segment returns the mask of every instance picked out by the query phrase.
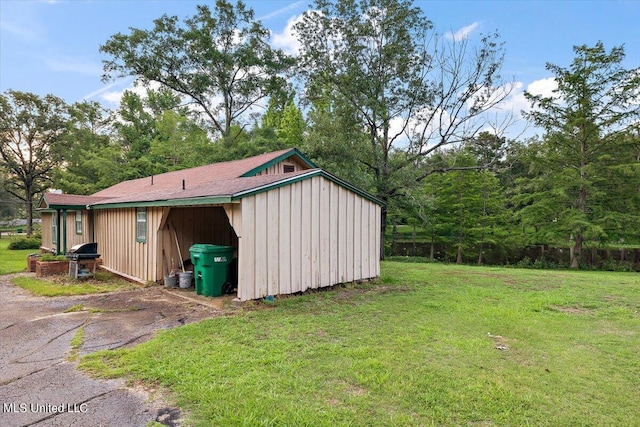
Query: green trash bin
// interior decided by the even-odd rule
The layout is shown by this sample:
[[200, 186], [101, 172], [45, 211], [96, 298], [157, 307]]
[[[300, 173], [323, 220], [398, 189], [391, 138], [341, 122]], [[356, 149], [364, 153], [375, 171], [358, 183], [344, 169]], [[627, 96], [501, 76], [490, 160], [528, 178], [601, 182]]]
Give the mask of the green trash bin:
[[233, 260], [234, 247], [213, 245], [209, 244], [195, 244], [190, 247], [190, 255], [194, 268], [194, 273], [196, 294], [210, 297], [223, 295], [222, 289], [227, 279], [229, 263]]

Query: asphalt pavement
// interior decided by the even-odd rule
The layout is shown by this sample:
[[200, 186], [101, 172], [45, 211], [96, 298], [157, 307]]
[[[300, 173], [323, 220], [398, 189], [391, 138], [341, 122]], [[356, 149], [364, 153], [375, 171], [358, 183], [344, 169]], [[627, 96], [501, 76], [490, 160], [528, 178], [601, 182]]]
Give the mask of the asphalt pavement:
[[[175, 327], [219, 314], [218, 301], [197, 297], [187, 290], [167, 290], [160, 286], [106, 294], [55, 298], [37, 297], [11, 283], [12, 275], [0, 277], [0, 426], [96, 426], [145, 426], [152, 420], [171, 426], [181, 426], [184, 418], [179, 409], [168, 404], [162, 393], [128, 387], [124, 379], [110, 380], [93, 379], [77, 369], [72, 353], [71, 341], [80, 327], [84, 329], [84, 341], [77, 353], [81, 355], [100, 350], [129, 347], [149, 339], [159, 330]], [[68, 308], [81, 304], [86, 310], [66, 313]]]

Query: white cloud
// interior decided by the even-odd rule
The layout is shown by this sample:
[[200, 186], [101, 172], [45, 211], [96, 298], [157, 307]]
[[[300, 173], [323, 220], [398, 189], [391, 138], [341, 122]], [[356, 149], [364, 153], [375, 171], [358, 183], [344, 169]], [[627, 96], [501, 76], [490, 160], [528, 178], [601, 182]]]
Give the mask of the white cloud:
[[552, 77], [548, 78], [537, 80], [531, 83], [527, 87], [527, 91], [533, 95], [540, 95], [544, 97], [558, 97], [553, 91], [558, 87], [556, 80]]
[[290, 17], [285, 27], [281, 33], [273, 33], [271, 40], [272, 46], [276, 48], [281, 49], [288, 54], [297, 55], [300, 50], [300, 44], [295, 35], [293, 29], [294, 25], [303, 20], [303, 14]]
[[471, 24], [460, 29], [454, 33], [450, 31], [445, 35], [448, 39], [456, 41], [461, 41], [468, 38], [471, 32], [477, 29], [480, 25], [477, 21]]

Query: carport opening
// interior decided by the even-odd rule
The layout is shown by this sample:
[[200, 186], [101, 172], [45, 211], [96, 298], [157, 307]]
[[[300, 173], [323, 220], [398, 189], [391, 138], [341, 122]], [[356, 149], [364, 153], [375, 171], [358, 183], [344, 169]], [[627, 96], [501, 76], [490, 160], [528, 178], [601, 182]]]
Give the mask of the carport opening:
[[196, 244], [206, 244], [224, 246], [229, 246], [235, 248], [233, 259], [229, 263], [226, 283], [223, 290], [225, 294], [237, 294], [238, 272], [238, 237], [231, 225], [225, 209], [221, 206], [208, 206], [204, 207], [183, 207], [171, 208], [166, 216], [166, 221], [163, 221], [160, 255], [162, 259], [162, 277], [173, 271], [181, 272], [184, 265], [185, 271], [195, 271], [190, 255], [190, 248]]

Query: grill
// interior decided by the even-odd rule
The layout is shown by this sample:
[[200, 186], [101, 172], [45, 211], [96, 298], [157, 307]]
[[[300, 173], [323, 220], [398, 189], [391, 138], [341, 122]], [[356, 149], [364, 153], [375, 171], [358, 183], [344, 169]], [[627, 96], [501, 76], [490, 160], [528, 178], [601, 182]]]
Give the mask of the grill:
[[[69, 276], [75, 279], [91, 277], [91, 276], [95, 275], [96, 263], [96, 259], [101, 256], [97, 252], [97, 242], [91, 242], [89, 243], [84, 243], [73, 246], [69, 250], [65, 255], [70, 260], [69, 267]], [[88, 269], [88, 264], [92, 264], [92, 270]]]

